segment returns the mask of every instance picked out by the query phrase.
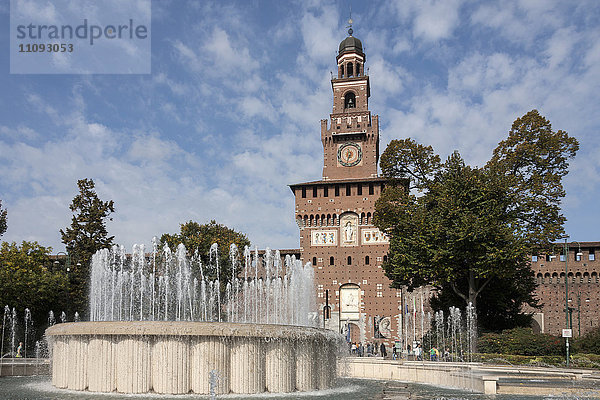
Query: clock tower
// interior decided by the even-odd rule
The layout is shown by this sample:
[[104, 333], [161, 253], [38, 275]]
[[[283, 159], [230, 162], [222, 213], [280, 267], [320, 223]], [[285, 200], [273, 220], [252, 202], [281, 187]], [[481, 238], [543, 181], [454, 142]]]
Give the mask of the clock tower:
[[315, 273], [317, 302], [320, 307], [322, 322], [325, 327], [341, 332], [352, 342], [368, 340], [384, 341], [388, 346], [400, 337], [402, 299], [400, 290], [390, 288], [391, 282], [385, 275], [381, 265], [386, 261], [389, 244], [388, 238], [373, 223], [375, 204], [384, 189], [386, 180], [377, 176], [379, 152], [379, 120], [369, 112], [370, 83], [365, 68], [366, 57], [361, 41], [354, 36], [351, 28], [349, 34], [339, 45], [336, 76], [332, 78], [333, 108], [329, 118], [321, 120], [321, 138], [324, 154], [322, 179], [289, 185], [295, 197], [295, 217], [299, 228], [301, 260], [312, 264]]
[[368, 108], [368, 100], [370, 96], [370, 88], [369, 77], [365, 73], [364, 68], [366, 57], [360, 40], [352, 36], [352, 29], [350, 28], [348, 37], [340, 43], [337, 58], [337, 77], [332, 79], [333, 101], [333, 109], [329, 120], [321, 120], [321, 139], [324, 151], [323, 180], [367, 178], [377, 177], [377, 166], [379, 154], [379, 131], [378, 116], [372, 116]]

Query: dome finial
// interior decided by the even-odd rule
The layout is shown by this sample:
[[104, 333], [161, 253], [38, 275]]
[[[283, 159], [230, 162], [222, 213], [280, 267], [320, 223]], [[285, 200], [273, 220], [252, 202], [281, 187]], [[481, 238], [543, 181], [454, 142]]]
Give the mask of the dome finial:
[[349, 28], [348, 31], [349, 36], [352, 36], [353, 32], [352, 25], [353, 21], [351, 17], [351, 4], [350, 7], [350, 13], [348, 23], [349, 25], [346, 27]]

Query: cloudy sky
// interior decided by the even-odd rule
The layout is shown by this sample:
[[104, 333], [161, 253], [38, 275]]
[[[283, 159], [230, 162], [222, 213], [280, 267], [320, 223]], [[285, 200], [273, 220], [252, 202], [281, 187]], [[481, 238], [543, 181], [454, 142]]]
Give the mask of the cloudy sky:
[[180, 223], [190, 220], [206, 223], [212, 219], [246, 233], [254, 246], [291, 249], [299, 245], [292, 194], [287, 184], [320, 179], [322, 164], [319, 120], [328, 117], [332, 106], [330, 71], [335, 71], [335, 57], [339, 42], [345, 38], [349, 7], [354, 21], [354, 35], [363, 41], [371, 83], [370, 109], [381, 119], [381, 152], [391, 139], [411, 137], [424, 144], [430, 144], [444, 158], [456, 148], [471, 165], [483, 165], [516, 118], [535, 108], [552, 122], [554, 130], [563, 129], [580, 141], [581, 149], [565, 181], [567, 196], [563, 201], [567, 232], [577, 241], [600, 241], [600, 111], [600, 2], [593, 0], [567, 1], [560, 0], [482, 1], [465, 0], [305, 1], [152, 1], [151, 75], [22, 75], [9, 73], [9, 1], [0, 1], [0, 198], [8, 213], [8, 229], [2, 241], [35, 240], [58, 251], [64, 250], [58, 230], [70, 224], [69, 204], [77, 192], [77, 179], [93, 178], [100, 198], [115, 201], [116, 211], [107, 226], [115, 241], [128, 247], [135, 243], [149, 243], [153, 236], [177, 232]]

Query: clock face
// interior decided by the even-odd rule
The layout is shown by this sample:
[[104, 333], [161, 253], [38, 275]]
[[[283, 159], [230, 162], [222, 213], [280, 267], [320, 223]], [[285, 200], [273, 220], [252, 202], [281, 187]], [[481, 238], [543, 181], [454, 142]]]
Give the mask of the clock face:
[[362, 151], [360, 145], [353, 143], [346, 143], [341, 145], [338, 149], [338, 162], [343, 166], [350, 167], [359, 164], [362, 159]]

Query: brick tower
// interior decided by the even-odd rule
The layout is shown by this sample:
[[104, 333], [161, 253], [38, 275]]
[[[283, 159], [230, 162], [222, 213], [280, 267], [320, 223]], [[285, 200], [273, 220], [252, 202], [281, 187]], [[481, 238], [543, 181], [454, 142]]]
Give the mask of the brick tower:
[[350, 28], [349, 36], [340, 43], [337, 60], [337, 77], [332, 78], [333, 108], [330, 118], [321, 121], [321, 138], [324, 154], [323, 176], [321, 180], [290, 185], [295, 197], [295, 215], [300, 231], [300, 250], [302, 260], [313, 263], [317, 284], [317, 297], [321, 311], [326, 317], [324, 326], [346, 333], [349, 340], [384, 341], [389, 345], [396, 338], [401, 298], [400, 292], [389, 288], [390, 282], [381, 267], [388, 250], [388, 240], [372, 223], [375, 203], [384, 187], [384, 179], [378, 177], [377, 166], [379, 155], [379, 127], [378, 116], [372, 116], [368, 106], [370, 91], [369, 78], [365, 73], [365, 56], [361, 41], [353, 36]]

